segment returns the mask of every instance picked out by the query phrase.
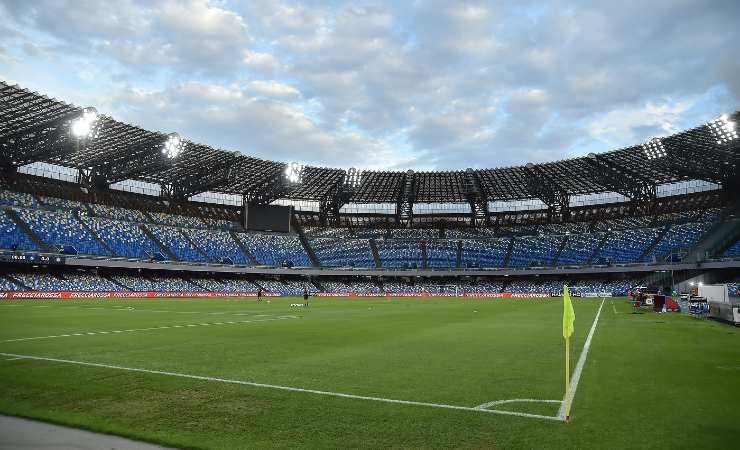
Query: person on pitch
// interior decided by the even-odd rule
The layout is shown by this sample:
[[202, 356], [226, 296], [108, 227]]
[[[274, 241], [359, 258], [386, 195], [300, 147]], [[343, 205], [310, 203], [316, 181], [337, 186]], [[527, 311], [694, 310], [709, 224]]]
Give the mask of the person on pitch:
[[258, 302], [261, 302], [262, 298], [262, 288], [258, 288], [257, 294], [257, 298]]
[[304, 302], [304, 306], [306, 307], [310, 306], [309, 305], [308, 299], [309, 295], [307, 288], [304, 287], [303, 296]]

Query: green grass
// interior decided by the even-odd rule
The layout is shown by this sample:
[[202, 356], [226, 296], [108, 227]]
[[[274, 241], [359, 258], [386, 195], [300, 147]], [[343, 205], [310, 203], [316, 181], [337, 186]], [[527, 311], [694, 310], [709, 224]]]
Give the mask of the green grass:
[[[624, 299], [608, 299], [605, 304], [574, 403], [570, 423], [522, 417], [343, 398], [54, 362], [0, 357], [0, 409], [2, 413], [35, 418], [185, 448], [710, 448], [733, 448], [740, 429], [736, 414], [740, 403], [740, 337], [737, 328], [676, 314], [634, 314]], [[279, 298], [257, 303], [255, 299], [217, 300], [178, 299], [158, 300], [21, 301], [0, 303], [0, 342], [0, 352], [73, 360], [359, 395], [471, 407], [494, 400], [517, 398], [562, 399], [564, 370], [561, 325], [562, 303], [557, 299], [314, 299], [309, 310], [288, 307], [295, 299]], [[601, 300], [577, 300], [572, 362], [574, 367]], [[246, 320], [251, 322], [6, 342], [16, 338]], [[505, 404], [504, 409], [554, 417], [559, 404]], [[290, 314], [300, 318], [256, 322]]]

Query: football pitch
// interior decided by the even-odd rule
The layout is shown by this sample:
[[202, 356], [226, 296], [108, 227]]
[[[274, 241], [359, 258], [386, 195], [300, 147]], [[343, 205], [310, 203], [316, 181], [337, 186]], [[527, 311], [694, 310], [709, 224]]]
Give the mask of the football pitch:
[[[740, 428], [737, 412], [740, 399], [740, 335], [737, 328], [680, 314], [633, 313], [626, 299], [574, 299], [576, 318], [572, 347], [571, 372], [580, 374], [569, 423], [564, 422], [560, 411], [564, 390], [564, 353], [561, 299], [387, 298], [313, 298], [309, 308], [291, 307], [297, 298], [233, 299], [22, 300], [0, 302], [0, 413], [29, 417], [184, 448], [591, 448], [734, 448]], [[593, 330], [587, 355], [583, 347]]]

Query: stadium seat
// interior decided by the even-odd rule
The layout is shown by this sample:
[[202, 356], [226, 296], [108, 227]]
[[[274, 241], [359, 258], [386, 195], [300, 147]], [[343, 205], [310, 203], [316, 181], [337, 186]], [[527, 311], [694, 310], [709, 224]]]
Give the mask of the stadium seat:
[[115, 220], [97, 217], [87, 217], [83, 219], [88, 226], [119, 256], [128, 258], [145, 259], [151, 258], [156, 254], [161, 254], [162, 249], [147, 236], [143, 232], [137, 224], [131, 222]]
[[255, 257], [257, 261], [261, 264], [273, 266], [280, 266], [285, 262], [289, 262], [298, 267], [307, 267], [311, 265], [309, 258], [304, 249], [297, 235], [289, 234], [242, 233], [238, 233], [238, 237]]
[[313, 249], [322, 266], [327, 267], [355, 267], [370, 268], [375, 267], [375, 263], [368, 240], [345, 237], [339, 238], [322, 237], [309, 239], [309, 243]]
[[4, 211], [0, 211], [0, 249], [37, 251], [38, 247], [16, 224], [6, 215]]
[[93, 237], [87, 229], [83, 228], [73, 212], [60, 210], [55, 212], [27, 209], [17, 209], [18, 214], [42, 241], [51, 246], [59, 248], [70, 247], [74, 248], [78, 254], [111, 256], [110, 252], [103, 247], [98, 240]]

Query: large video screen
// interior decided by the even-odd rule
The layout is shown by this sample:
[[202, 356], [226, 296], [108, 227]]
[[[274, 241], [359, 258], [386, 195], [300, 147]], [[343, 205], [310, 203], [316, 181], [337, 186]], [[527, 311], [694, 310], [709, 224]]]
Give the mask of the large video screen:
[[247, 230], [260, 231], [291, 232], [291, 221], [292, 207], [288, 206], [282, 206], [247, 204], [244, 213], [244, 225]]

